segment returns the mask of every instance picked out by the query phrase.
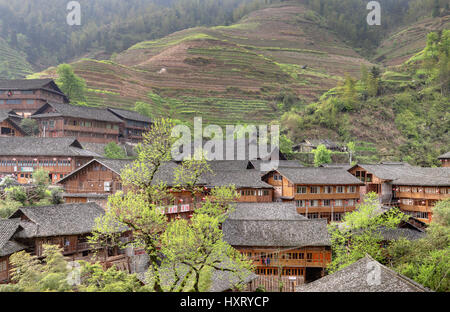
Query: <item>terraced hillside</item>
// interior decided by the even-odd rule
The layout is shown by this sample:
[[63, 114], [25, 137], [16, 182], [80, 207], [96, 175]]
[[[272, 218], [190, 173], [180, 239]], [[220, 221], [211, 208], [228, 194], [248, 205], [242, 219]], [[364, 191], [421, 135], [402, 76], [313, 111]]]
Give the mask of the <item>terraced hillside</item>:
[[412, 24], [395, 31], [392, 35], [385, 39], [377, 50], [374, 60], [375, 62], [379, 62], [386, 66], [399, 65], [409, 59], [410, 57], [419, 52], [426, 46], [426, 40], [428, 32], [439, 31], [445, 29], [450, 29], [450, 15], [436, 18], [428, 18]]
[[[194, 115], [203, 117], [205, 123], [217, 124], [267, 122], [275, 119], [283, 113], [278, 104], [284, 94], [292, 94], [307, 103], [317, 99], [323, 92], [335, 86], [345, 73], [358, 77], [361, 63], [370, 64], [345, 44], [328, 28], [322, 18], [298, 3], [283, 3], [250, 14], [239, 23], [231, 26], [206, 28], [202, 27], [187, 29], [155, 41], [142, 42], [119, 54], [111, 61], [100, 61], [85, 59], [72, 63], [76, 73], [86, 80], [89, 88], [88, 104], [98, 106], [107, 105], [131, 109], [137, 100], [152, 103], [155, 116], [170, 114], [174, 118], [191, 121]], [[55, 76], [55, 70], [51, 68], [37, 76]]]
[[26, 76], [33, 72], [32, 66], [28, 63], [24, 54], [12, 49], [4, 39], [0, 38], [0, 79], [7, 79], [22, 78]]

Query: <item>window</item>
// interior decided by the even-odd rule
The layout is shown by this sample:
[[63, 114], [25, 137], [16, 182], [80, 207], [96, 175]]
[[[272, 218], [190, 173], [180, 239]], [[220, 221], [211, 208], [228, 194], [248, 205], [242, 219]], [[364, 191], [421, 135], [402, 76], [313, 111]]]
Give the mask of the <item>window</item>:
[[6, 100], [6, 104], [22, 104], [22, 100], [19, 100], [16, 99], [12, 100]]
[[311, 207], [318, 207], [319, 205], [319, 201], [317, 200], [311, 200], [310, 203]]
[[319, 214], [317, 213], [309, 213], [308, 215], [308, 219], [317, 219], [319, 218]]
[[324, 207], [328, 207], [331, 206], [331, 200], [323, 200], [323, 205]]
[[329, 194], [332, 193], [332, 187], [330, 186], [325, 186], [324, 188], [324, 192], [325, 194]]
[[313, 259], [312, 254], [313, 253], [307, 253], [307, 260], [308, 262], [312, 262], [312, 257]]
[[306, 201], [304, 200], [296, 200], [296, 203], [297, 207], [306, 207]]
[[335, 200], [335, 206], [340, 207], [344, 206], [343, 205], [343, 201], [341, 200]]
[[351, 199], [347, 201], [347, 206], [351, 206], [350, 207], [355, 205], [355, 200]]
[[5, 272], [7, 269], [7, 260], [1, 260], [0, 263], [0, 272]]
[[307, 188], [303, 186], [297, 186], [297, 194], [306, 194], [307, 190]]
[[277, 174], [274, 174], [273, 177], [274, 180], [277, 181], [281, 181], [282, 179], [281, 175]]
[[336, 193], [344, 193], [344, 187], [342, 186], [337, 186], [336, 189]]
[[311, 194], [319, 194], [320, 192], [320, 187], [314, 186], [315, 187], [311, 187], [310, 190]]
[[356, 187], [354, 186], [349, 186], [348, 189], [348, 193], [356, 193]]

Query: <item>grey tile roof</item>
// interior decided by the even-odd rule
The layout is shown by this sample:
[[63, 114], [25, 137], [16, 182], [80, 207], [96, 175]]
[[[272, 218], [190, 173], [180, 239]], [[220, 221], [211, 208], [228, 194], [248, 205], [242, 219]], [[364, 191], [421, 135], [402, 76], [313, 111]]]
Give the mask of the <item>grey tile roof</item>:
[[321, 167], [315, 168], [310, 167], [298, 168], [285, 168], [281, 167], [276, 170], [290, 181], [295, 184], [315, 184], [338, 185], [362, 185], [362, 182], [347, 171], [342, 168], [325, 168]]
[[126, 110], [114, 108], [108, 108], [108, 110], [120, 118], [130, 120], [144, 122], [148, 123], [152, 123], [152, 120], [148, 117], [142, 115], [137, 112], [133, 111]]
[[6, 120], [8, 120], [10, 124], [20, 132], [25, 135], [26, 134], [20, 126], [20, 123], [22, 119], [23, 118], [15, 113], [15, 112], [8, 109], [0, 109], [0, 123]]
[[20, 219], [0, 219], [0, 257], [9, 255], [21, 250], [25, 249], [25, 247], [19, 243], [15, 242], [13, 239], [14, 234], [20, 229]]
[[359, 164], [355, 165], [358, 166], [373, 174], [379, 178], [385, 180], [392, 180], [396, 179], [400, 176], [412, 169], [412, 166], [406, 163], [381, 163], [379, 164]]
[[254, 220], [259, 221], [263, 220], [267, 221], [272, 220], [307, 220], [307, 218], [298, 213], [295, 206], [294, 202], [269, 202], [265, 203], [236, 203], [234, 211], [229, 215], [228, 219], [233, 220]]
[[66, 138], [47, 138], [25, 137], [0, 137], [0, 156], [58, 156], [73, 157], [78, 156], [95, 157], [100, 156], [82, 148], [81, 144], [74, 138], [64, 137]]
[[295, 247], [318, 246], [330, 246], [331, 244], [329, 235], [327, 229], [327, 219], [299, 220], [245, 220], [227, 219], [223, 224], [224, 240], [233, 246], [275, 247]]
[[50, 206], [36, 207], [29, 207], [21, 208], [13, 214], [10, 218], [18, 218], [24, 215], [31, 221], [21, 221], [20, 224], [23, 230], [18, 233], [16, 237], [25, 238], [31, 238], [70, 235], [78, 235], [91, 233], [94, 226], [96, 218], [104, 215], [104, 210], [95, 203], [78, 203], [74, 204], [67, 204]]
[[[319, 279], [311, 283], [298, 286], [296, 292], [424, 292], [429, 290], [402, 275], [397, 273], [369, 257], [365, 257], [337, 272]], [[379, 280], [371, 279], [372, 274], [378, 270], [375, 269], [376, 265], [380, 270], [380, 276]]]
[[439, 156], [438, 159], [450, 159], [450, 151], [446, 153]]
[[244, 170], [231, 170], [229, 171], [217, 170], [211, 173], [205, 175], [202, 180], [207, 186], [212, 187], [218, 187], [230, 185], [234, 185], [238, 188], [268, 188], [272, 189], [274, 187], [267, 183], [262, 181], [260, 171], [253, 169], [248, 169]]
[[102, 165], [116, 173], [120, 175], [122, 170], [128, 165], [132, 166], [133, 160], [125, 159], [115, 159], [99, 158], [95, 158], [79, 168], [73, 171], [57, 182], [59, 183], [63, 182], [77, 173], [87, 167], [94, 163], [97, 163]]
[[278, 160], [278, 163], [274, 165], [268, 162], [260, 160], [251, 160], [251, 162], [256, 169], [262, 171], [262, 173], [266, 173], [270, 170], [265, 170], [267, 169], [266, 167], [263, 171], [262, 165], [267, 165], [264, 167], [271, 166], [273, 170], [274, 169], [281, 168], [281, 167], [286, 168], [300, 168], [304, 167], [299, 161], [295, 160]]
[[[277, 147], [271, 148], [270, 144], [267, 144], [267, 150], [265, 150], [261, 153], [257, 142], [248, 138], [244, 139], [236, 139], [232, 142], [234, 143], [232, 148], [228, 149], [227, 140], [210, 140], [206, 139], [202, 142], [202, 146], [205, 150], [206, 145], [211, 146], [222, 146], [222, 153], [216, 152], [216, 159], [212, 159], [212, 156], [207, 153], [206, 158], [209, 160], [257, 160], [261, 159], [264, 160], [271, 159], [277, 156], [281, 160], [285, 160], [285, 157], [280, 151]], [[195, 146], [193, 141], [191, 147], [191, 154], [195, 154]], [[215, 150], [211, 147], [213, 151]]]
[[412, 167], [402, 172], [400, 172], [396, 179], [393, 180], [392, 184], [397, 185], [425, 186], [450, 186], [450, 167], [423, 168], [421, 167]]
[[8, 109], [0, 109], [0, 122], [1, 122], [10, 117], [10, 115], [15, 114], [12, 110]]
[[26, 90], [39, 89], [44, 87], [48, 84], [54, 81], [52, 80], [54, 79], [18, 79], [14, 80], [0, 79], [0, 90]]
[[395, 185], [437, 186], [450, 186], [450, 168], [446, 167], [428, 168], [412, 166], [405, 163], [382, 163], [380, 164], [370, 164], [372, 165], [360, 164], [356, 165], [384, 180], [390, 181]]
[[410, 240], [415, 240], [423, 238], [427, 235], [423, 232], [419, 230], [415, 230], [410, 228], [396, 228], [392, 229], [388, 228], [382, 228], [379, 230], [384, 239], [384, 240], [388, 241], [397, 240], [403, 238]]
[[[106, 121], [111, 122], [118, 123], [122, 123], [123, 121], [107, 109], [97, 108], [67, 104], [47, 103], [33, 114], [31, 118], [40, 118], [52, 116], [53, 117], [61, 116], [66, 117], [80, 118], [90, 120]], [[54, 108], [56, 112], [47, 114], [43, 111], [49, 106]]]

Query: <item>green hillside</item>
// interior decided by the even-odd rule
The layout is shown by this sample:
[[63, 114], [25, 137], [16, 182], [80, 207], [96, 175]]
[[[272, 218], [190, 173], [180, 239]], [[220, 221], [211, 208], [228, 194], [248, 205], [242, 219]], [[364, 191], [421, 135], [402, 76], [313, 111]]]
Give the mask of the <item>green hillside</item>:
[[450, 149], [450, 30], [445, 30], [441, 33], [429, 33], [426, 48], [399, 66], [391, 67], [382, 74], [375, 70], [363, 69], [362, 79], [357, 81], [348, 76], [346, 82], [324, 94], [320, 100], [302, 109], [294, 109], [282, 117], [282, 123], [291, 138], [295, 141], [310, 137], [331, 138], [343, 142], [356, 141], [374, 143], [377, 148], [377, 160], [387, 159], [397, 161], [401, 160], [420, 165], [439, 165], [438, 156]]
[[[360, 64], [372, 65], [337, 37], [326, 25], [319, 15], [297, 3], [288, 2], [253, 12], [236, 24], [230, 26], [210, 27], [197, 27], [177, 32], [161, 39], [139, 43], [114, 57], [112, 61], [81, 60], [72, 64], [76, 73], [86, 80], [89, 88], [88, 104], [98, 106], [105, 105], [132, 108], [137, 100], [152, 104], [154, 116], [169, 116], [190, 122], [193, 116], [203, 116], [205, 123], [224, 124], [269, 122], [279, 117], [292, 102], [305, 104], [318, 99], [320, 95], [341, 80], [346, 72], [358, 76]], [[53, 68], [35, 76], [56, 76]]]
[[9, 79], [22, 78], [26, 76], [33, 72], [32, 66], [27, 62], [26, 57], [23, 53], [17, 51], [11, 48], [6, 41], [0, 38], [0, 79]]

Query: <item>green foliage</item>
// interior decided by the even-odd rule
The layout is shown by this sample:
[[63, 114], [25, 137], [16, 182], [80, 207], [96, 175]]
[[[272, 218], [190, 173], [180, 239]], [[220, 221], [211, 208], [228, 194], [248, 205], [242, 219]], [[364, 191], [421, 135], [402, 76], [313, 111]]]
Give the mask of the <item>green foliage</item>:
[[380, 246], [383, 238], [380, 232], [381, 227], [387, 229], [394, 228], [403, 220], [405, 220], [405, 215], [397, 209], [392, 209], [388, 212], [382, 213], [377, 195], [372, 192], [365, 197], [362, 204], [358, 205], [357, 209], [350, 213], [345, 214], [341, 223], [331, 223], [329, 226], [329, 232], [331, 237], [332, 247], [332, 261], [328, 268], [329, 272], [333, 273], [351, 264], [364, 257], [368, 254], [378, 261], [384, 261], [383, 249]]
[[62, 92], [65, 93], [71, 102], [78, 103], [82, 104], [86, 102], [85, 91], [86, 93], [86, 82], [81, 78], [75, 74], [71, 65], [67, 64], [62, 64], [57, 67], [57, 72], [58, 78], [56, 81]]
[[114, 142], [109, 142], [104, 148], [104, 153], [105, 157], [112, 159], [124, 159], [127, 157], [126, 153], [123, 148], [121, 148], [118, 144]]
[[[252, 265], [223, 240], [223, 234], [219, 226], [225, 219], [231, 203], [235, 200], [236, 192], [233, 187], [222, 187], [212, 191], [213, 201], [207, 198], [201, 207], [194, 212], [191, 222], [181, 219], [169, 221], [159, 208], [175, 202], [172, 192], [191, 192], [194, 205], [198, 203], [198, 195], [204, 191], [196, 186], [199, 177], [210, 170], [202, 153], [197, 157], [184, 160], [181, 165], [176, 167], [174, 174], [175, 180], [171, 190], [166, 184], [155, 179], [155, 175], [164, 163], [171, 159], [171, 151], [175, 138], [171, 136], [174, 123], [170, 120], [156, 120], [154, 126], [144, 136], [144, 140], [137, 148], [138, 157], [131, 166], [122, 171], [123, 184], [130, 190], [125, 193], [119, 192], [110, 196], [105, 216], [96, 220], [96, 226], [90, 241], [105, 246], [119, 244], [122, 248], [130, 245], [143, 248], [149, 257], [149, 267], [146, 277], [147, 284], [144, 288], [148, 291], [205, 291], [210, 286], [212, 270], [226, 270], [243, 279]], [[121, 244], [118, 240], [124, 226], [133, 229], [133, 238], [128, 242]]]
[[114, 266], [106, 270], [98, 263], [92, 264], [81, 260], [81, 279], [82, 283], [77, 288], [78, 291], [83, 292], [134, 292], [141, 291], [142, 289], [141, 283], [135, 274], [130, 274], [119, 270]]
[[391, 266], [398, 272], [435, 291], [447, 292], [450, 291], [450, 279], [448, 275], [450, 270], [450, 217], [450, 199], [437, 202], [433, 210], [433, 219], [429, 227], [426, 232], [427, 234], [424, 238], [413, 241], [402, 239], [395, 242], [388, 248], [388, 259]]
[[150, 118], [153, 118], [152, 113], [152, 108], [150, 104], [149, 103], [141, 102], [136, 102], [135, 105], [134, 110], [140, 114], [144, 116], [146, 116]]
[[324, 164], [330, 164], [332, 161], [331, 157], [332, 151], [328, 150], [325, 145], [321, 144], [316, 149], [312, 151], [314, 154], [314, 165], [317, 167]]
[[26, 133], [31, 136], [35, 136], [39, 134], [39, 126], [36, 120], [34, 119], [29, 118], [25, 118], [20, 122], [20, 126], [25, 132]]

